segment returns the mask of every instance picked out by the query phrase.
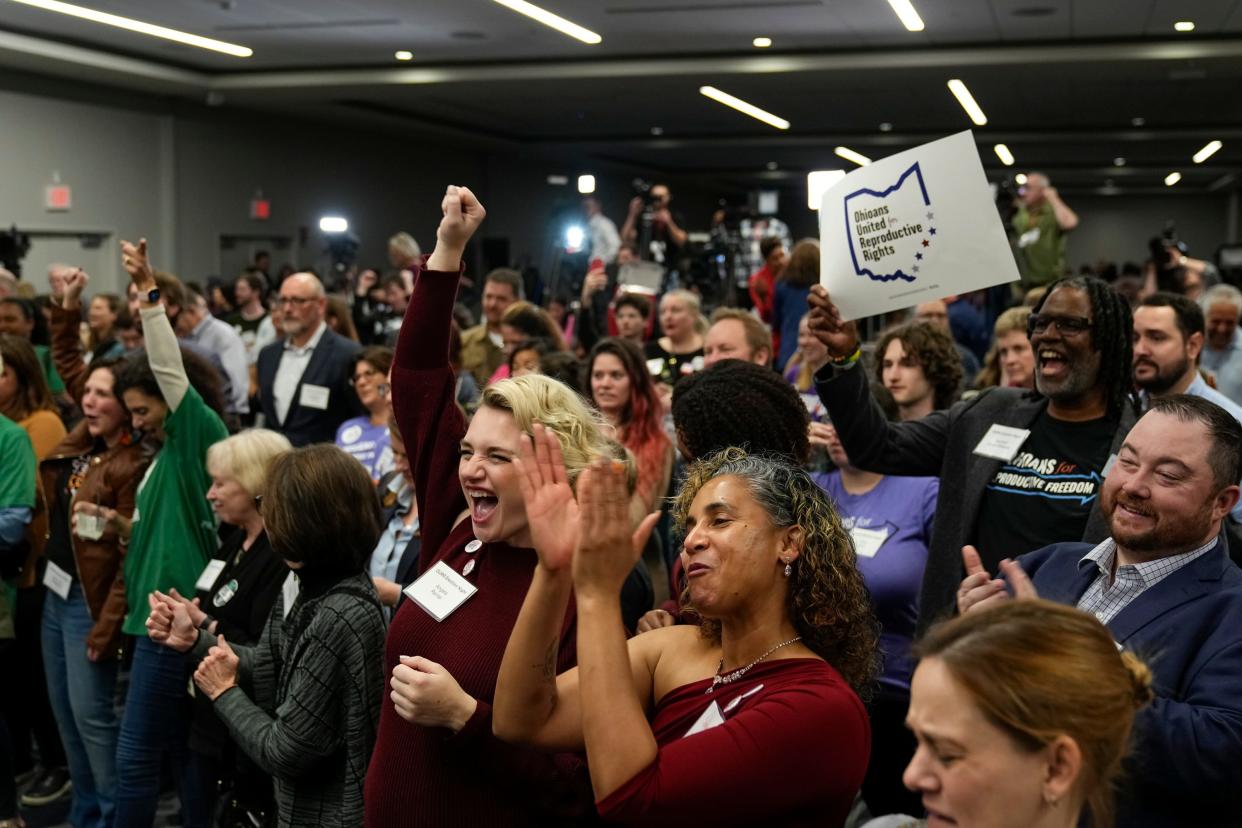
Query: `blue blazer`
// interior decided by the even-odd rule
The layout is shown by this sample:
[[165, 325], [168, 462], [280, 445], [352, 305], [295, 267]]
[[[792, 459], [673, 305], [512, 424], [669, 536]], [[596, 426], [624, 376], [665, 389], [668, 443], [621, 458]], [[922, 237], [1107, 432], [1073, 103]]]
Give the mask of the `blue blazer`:
[[[279, 431], [296, 447], [317, 443], [334, 443], [337, 428], [347, 419], [366, 413], [350, 384], [354, 359], [362, 347], [327, 328], [314, 350], [295, 392], [284, 422], [280, 422], [277, 416], [273, 392], [276, 374], [284, 353], [284, 341], [277, 341], [263, 348], [257, 358], [257, 372], [261, 405], [268, 428]], [[301, 405], [302, 388], [307, 384], [329, 388], [328, 407], [322, 410]]]
[[[1118, 644], [1142, 658], [1153, 671], [1156, 700], [1136, 716], [1133, 743], [1118, 796], [1118, 828], [1133, 826], [1242, 826], [1242, 570], [1230, 560], [1223, 536], [1215, 547], [1143, 593], [1107, 624]], [[1060, 543], [1019, 557], [1041, 597], [1075, 606], [1099, 572], [1095, 564], [1078, 560], [1094, 547], [1086, 543]]]

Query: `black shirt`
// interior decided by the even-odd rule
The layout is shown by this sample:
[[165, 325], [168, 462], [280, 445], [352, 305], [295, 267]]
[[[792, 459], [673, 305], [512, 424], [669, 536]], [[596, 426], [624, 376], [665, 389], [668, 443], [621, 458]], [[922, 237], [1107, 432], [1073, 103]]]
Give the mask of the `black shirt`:
[[1069, 422], [1053, 418], [1045, 411], [1034, 424], [1028, 437], [1012, 461], [1002, 466], [985, 489], [975, 533], [977, 547], [984, 565], [994, 576], [1000, 559], [1012, 558], [1056, 542], [1080, 541], [1102, 485], [1102, 478], [1117, 423], [1108, 418], [1079, 422]]
[[644, 355], [648, 362], [648, 368], [655, 382], [674, 386], [682, 377], [703, 369], [704, 351], [702, 347], [684, 354], [674, 354], [664, 349], [657, 339], [646, 343], [644, 347]]
[[44, 551], [45, 558], [78, 581], [78, 577], [70, 533], [72, 500], [90, 468], [93, 455], [87, 454], [62, 461], [57, 477], [55, 497], [51, 509], [48, 538]]

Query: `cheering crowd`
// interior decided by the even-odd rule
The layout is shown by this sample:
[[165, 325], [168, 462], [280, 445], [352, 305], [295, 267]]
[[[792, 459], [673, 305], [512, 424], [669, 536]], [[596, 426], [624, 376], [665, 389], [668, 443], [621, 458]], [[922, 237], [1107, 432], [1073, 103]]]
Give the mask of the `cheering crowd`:
[[[0, 299], [0, 663], [0, 828], [25, 825], [22, 814], [70, 796], [72, 826], [151, 826], [174, 792], [181, 826], [624, 825], [940, 826], [1234, 826], [1242, 823], [1242, 578], [1238, 565], [1242, 436], [1242, 293], [1196, 263], [1155, 261], [1134, 285], [1111, 273], [1067, 275], [1062, 240], [1079, 219], [1035, 173], [1013, 227], [1024, 283], [925, 303], [884, 320], [844, 321], [819, 278], [819, 244], [757, 233], [747, 307], [714, 306], [674, 281], [655, 291], [630, 284], [625, 265], [684, 246], [686, 233], [664, 206], [645, 228], [632, 212], [621, 231], [587, 204], [597, 248], [575, 300], [526, 301], [528, 282], [514, 269], [467, 275], [462, 261], [487, 211], [467, 187], [448, 187], [430, 255], [405, 233], [390, 241], [392, 272], [363, 271], [337, 296], [311, 271], [269, 277], [259, 265], [229, 286], [198, 288], [156, 268], [145, 241], [121, 243], [129, 297], [88, 293], [89, 273], [56, 267], [45, 306], [13, 294]], [[471, 276], [483, 319], [471, 324]]]

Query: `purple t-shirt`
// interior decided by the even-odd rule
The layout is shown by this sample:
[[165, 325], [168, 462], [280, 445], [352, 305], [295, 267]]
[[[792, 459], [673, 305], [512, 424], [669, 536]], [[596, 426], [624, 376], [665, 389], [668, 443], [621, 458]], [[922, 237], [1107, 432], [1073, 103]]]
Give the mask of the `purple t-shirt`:
[[390, 442], [390, 432], [386, 423], [378, 425], [372, 424], [369, 417], [363, 416], [344, 421], [338, 429], [335, 439], [335, 444], [360, 462], [367, 470], [373, 481], [378, 481], [385, 473], [393, 468], [393, 460]]
[[848, 494], [842, 485], [840, 471], [811, 475], [835, 503], [846, 529], [851, 532], [857, 553], [858, 567], [870, 592], [877, 617], [881, 625], [882, 682], [908, 690], [914, 666], [911, 649], [918, 613], [918, 598], [927, 556], [938, 492], [939, 478], [886, 476], [870, 491], [861, 495]]

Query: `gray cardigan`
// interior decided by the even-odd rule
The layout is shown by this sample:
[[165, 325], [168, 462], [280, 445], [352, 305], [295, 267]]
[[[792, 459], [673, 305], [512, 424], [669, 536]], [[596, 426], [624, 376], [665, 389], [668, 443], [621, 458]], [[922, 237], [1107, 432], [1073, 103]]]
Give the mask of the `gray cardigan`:
[[[940, 477], [940, 487], [927, 563], [921, 588], [918, 630], [920, 636], [934, 622], [955, 613], [955, 593], [964, 575], [960, 548], [974, 541], [974, 532], [986, 487], [1004, 462], [972, 453], [993, 424], [1029, 429], [1047, 406], [1047, 399], [1019, 389], [989, 388], [972, 398], [914, 421], [890, 424], [869, 390], [867, 373], [861, 364], [841, 371], [828, 364], [815, 376], [816, 386], [853, 466], [881, 474]], [[1082, 537], [1063, 540], [1099, 543], [1111, 534], [1096, 497]], [[1116, 454], [1137, 417], [1135, 409], [1126, 405], [1111, 442], [1111, 454]], [[1012, 552], [1012, 558], [1033, 550], [1017, 549]]]
[[[280, 826], [362, 825], [364, 776], [373, 749], [385, 686], [384, 647], [386, 624], [370, 578], [361, 573], [347, 577], [320, 594], [300, 593], [286, 618], [283, 595], [278, 598], [259, 641], [251, 648], [230, 644], [239, 657], [238, 684], [215, 699], [214, 709], [237, 744], [257, 765], [274, 777]], [[215, 636], [202, 632], [192, 652], [200, 660], [216, 642]]]

